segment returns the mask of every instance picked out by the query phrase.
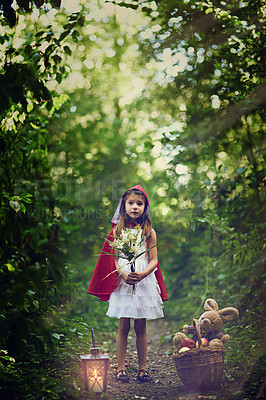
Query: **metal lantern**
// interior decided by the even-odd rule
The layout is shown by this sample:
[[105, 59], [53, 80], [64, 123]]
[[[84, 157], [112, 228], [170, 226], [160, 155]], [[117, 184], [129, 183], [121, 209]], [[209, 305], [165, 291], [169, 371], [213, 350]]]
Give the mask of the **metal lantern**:
[[109, 357], [106, 355], [100, 355], [100, 349], [95, 347], [95, 343], [93, 329], [92, 330], [92, 342], [93, 346], [91, 349], [91, 354], [85, 355], [80, 356], [82, 361], [82, 365], [84, 380], [85, 390], [92, 391], [96, 393], [107, 392], [107, 376], [109, 364]]

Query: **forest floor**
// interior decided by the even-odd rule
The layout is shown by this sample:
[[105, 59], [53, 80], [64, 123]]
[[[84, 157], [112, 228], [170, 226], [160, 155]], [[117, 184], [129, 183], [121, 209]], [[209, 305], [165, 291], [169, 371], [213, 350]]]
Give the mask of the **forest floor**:
[[108, 399], [117, 400], [135, 400], [137, 399], [166, 400], [226, 400], [239, 398], [238, 395], [241, 391], [244, 381], [238, 377], [242, 374], [237, 374], [238, 378], [234, 379], [231, 372], [226, 373], [226, 365], [225, 367], [222, 380], [219, 388], [215, 391], [210, 392], [194, 393], [188, 391], [179, 378], [173, 361], [171, 355], [174, 351], [171, 336], [176, 330], [175, 324], [164, 319], [160, 319], [152, 321], [147, 321], [148, 348], [147, 367], [152, 378], [152, 383], [140, 383], [136, 380], [138, 363], [135, 340], [135, 334], [132, 326], [128, 340], [128, 347], [126, 364], [130, 379], [129, 383], [116, 382], [115, 375], [117, 363], [115, 354], [111, 355], [107, 389]]

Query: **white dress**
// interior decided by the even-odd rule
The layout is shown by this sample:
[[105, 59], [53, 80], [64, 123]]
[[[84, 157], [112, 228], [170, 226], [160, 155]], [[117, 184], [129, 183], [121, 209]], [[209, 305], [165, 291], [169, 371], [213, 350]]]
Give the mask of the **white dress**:
[[[136, 284], [133, 293], [133, 285], [129, 285], [125, 283], [122, 277], [118, 277], [118, 287], [114, 290], [110, 296], [107, 314], [110, 317], [139, 319], [144, 318], [149, 320], [164, 317], [162, 306], [163, 303], [160, 294], [160, 288], [155, 275], [156, 267], [155, 270], [146, 277]], [[148, 264], [148, 251], [135, 260], [135, 271], [144, 271]], [[121, 266], [125, 272], [130, 273], [130, 266], [124, 258], [119, 257], [118, 262], [119, 266]], [[145, 251], [146, 247], [144, 242], [141, 247], [140, 252]], [[139, 234], [141, 238], [141, 230]]]

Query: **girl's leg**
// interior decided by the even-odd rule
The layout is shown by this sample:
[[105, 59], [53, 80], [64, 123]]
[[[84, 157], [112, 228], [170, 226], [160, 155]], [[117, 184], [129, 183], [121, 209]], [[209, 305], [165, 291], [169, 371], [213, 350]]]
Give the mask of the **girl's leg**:
[[138, 355], [139, 366], [139, 370], [146, 369], [147, 348], [147, 344], [146, 323], [146, 319], [135, 319], [134, 323], [134, 327], [136, 335], [136, 343]]
[[127, 345], [127, 339], [130, 328], [130, 319], [128, 318], [122, 318], [120, 319], [119, 320], [119, 324], [117, 338], [116, 344], [117, 348], [117, 350], [118, 370], [124, 369], [122, 370], [126, 370], [125, 363]]

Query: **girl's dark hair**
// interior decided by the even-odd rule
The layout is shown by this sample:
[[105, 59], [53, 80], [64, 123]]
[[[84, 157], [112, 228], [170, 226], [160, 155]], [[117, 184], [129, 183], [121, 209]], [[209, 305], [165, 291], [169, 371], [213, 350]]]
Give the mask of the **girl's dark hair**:
[[122, 198], [119, 221], [118, 225], [120, 230], [124, 229], [128, 226], [129, 218], [127, 214], [126, 215], [125, 204], [128, 196], [132, 194], [135, 194], [140, 196], [143, 198], [145, 205], [143, 214], [138, 218], [137, 223], [141, 225], [145, 230], [147, 235], [149, 235], [151, 231], [151, 222], [150, 218], [148, 214], [148, 202], [146, 197], [143, 193], [142, 191], [135, 189], [129, 189], [129, 190], [125, 192]]

